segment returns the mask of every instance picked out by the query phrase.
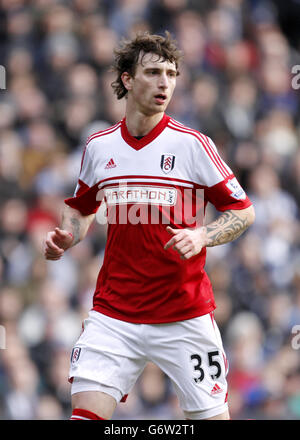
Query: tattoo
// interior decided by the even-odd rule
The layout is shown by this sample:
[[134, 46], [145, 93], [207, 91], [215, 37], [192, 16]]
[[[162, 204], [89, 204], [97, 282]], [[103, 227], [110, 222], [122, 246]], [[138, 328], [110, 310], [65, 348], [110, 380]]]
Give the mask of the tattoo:
[[73, 233], [73, 239], [72, 246], [76, 244], [80, 241], [81, 226], [80, 219], [78, 218], [74, 215], [72, 215], [73, 213], [70, 214], [68, 210], [64, 211], [66, 212], [63, 212], [61, 225], [62, 229], [65, 229]]
[[81, 212], [68, 206], [65, 206], [62, 213], [62, 217], [61, 228], [67, 231], [72, 233], [73, 237], [73, 242], [72, 240], [71, 246], [73, 246], [80, 242], [85, 237], [88, 230], [91, 224], [95, 217], [95, 214], [91, 214], [86, 216], [80, 213]]
[[224, 244], [232, 241], [239, 237], [248, 227], [249, 225], [247, 217], [238, 214], [234, 211], [229, 210], [231, 211], [227, 211], [223, 214], [215, 221], [206, 226], [208, 241], [207, 247], [212, 247], [218, 245]]

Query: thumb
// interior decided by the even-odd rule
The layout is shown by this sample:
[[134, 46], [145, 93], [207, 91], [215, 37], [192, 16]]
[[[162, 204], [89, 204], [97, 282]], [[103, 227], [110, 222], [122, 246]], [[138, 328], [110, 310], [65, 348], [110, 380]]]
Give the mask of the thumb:
[[61, 229], [57, 227], [56, 226], [55, 231], [59, 239], [73, 238], [73, 234], [65, 230], [63, 230]]
[[167, 226], [166, 229], [168, 233], [172, 235], [176, 235], [179, 231], [178, 229], [174, 229], [169, 226]]
[[61, 230], [59, 227], [55, 227], [55, 230], [56, 234], [60, 236], [60, 238], [66, 237], [65, 236], [65, 231]]

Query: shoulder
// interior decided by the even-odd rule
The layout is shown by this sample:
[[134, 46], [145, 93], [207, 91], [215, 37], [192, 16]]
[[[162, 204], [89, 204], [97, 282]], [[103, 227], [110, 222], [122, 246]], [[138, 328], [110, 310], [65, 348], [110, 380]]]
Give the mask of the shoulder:
[[94, 142], [91, 141], [106, 139], [108, 135], [108, 137], [119, 129], [121, 126], [122, 121], [119, 121], [119, 122], [110, 127], [109, 127], [104, 130], [99, 131], [91, 134], [87, 139], [85, 147], [87, 147]]
[[193, 128], [187, 126], [181, 123], [173, 118], [170, 118], [168, 123], [168, 127], [176, 132], [181, 133], [185, 136], [185, 138], [193, 140], [198, 140], [199, 145], [203, 147], [207, 146], [208, 148], [212, 142], [210, 138], [203, 133]]
[[106, 138], [120, 128], [122, 120], [121, 122], [120, 120], [119, 122], [110, 127], [107, 128], [91, 134], [87, 139], [83, 150], [81, 162], [81, 170], [83, 169], [84, 165], [84, 164], [88, 163], [93, 160], [98, 153], [99, 151], [96, 147], [102, 139], [108, 139]]
[[183, 133], [183, 135], [190, 138], [194, 140], [193, 145], [193, 149], [196, 154], [196, 158], [200, 159], [198, 166], [206, 167], [206, 170], [210, 169], [214, 174], [216, 173], [224, 178], [228, 177], [232, 172], [231, 170], [218, 153], [217, 148], [212, 139], [201, 132], [192, 128], [186, 126], [172, 118], [170, 118], [168, 126], [177, 132]]

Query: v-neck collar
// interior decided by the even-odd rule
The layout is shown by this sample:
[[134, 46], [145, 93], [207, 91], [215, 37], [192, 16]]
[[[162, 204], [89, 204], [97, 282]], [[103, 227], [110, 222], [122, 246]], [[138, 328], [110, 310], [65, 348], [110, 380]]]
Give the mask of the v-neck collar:
[[170, 119], [170, 116], [168, 116], [164, 113], [163, 117], [157, 125], [146, 135], [139, 139], [136, 138], [129, 133], [126, 123], [126, 117], [123, 118], [121, 122], [121, 134], [125, 142], [129, 145], [136, 150], [139, 150], [147, 145], [155, 139], [164, 129], [167, 125]]

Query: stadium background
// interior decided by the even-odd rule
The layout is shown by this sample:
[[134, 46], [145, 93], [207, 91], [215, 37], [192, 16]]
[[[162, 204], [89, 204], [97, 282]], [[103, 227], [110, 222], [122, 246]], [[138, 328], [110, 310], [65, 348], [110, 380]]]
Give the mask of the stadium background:
[[[229, 400], [232, 418], [300, 419], [300, 351], [292, 329], [300, 323], [300, 254], [299, 201], [300, 197], [299, 94], [297, 79], [291, 73], [292, 66], [300, 65], [300, 14], [298, 1], [184, 0], [77, 0], [71, 1], [31, 0], [0, 0], [0, 64], [6, 68], [6, 90], [0, 90], [0, 322], [6, 332], [6, 349], [0, 349], [0, 419], [67, 419], [70, 415], [69, 384], [66, 379], [69, 365], [70, 350], [80, 331], [82, 320], [91, 306], [92, 295], [105, 244], [105, 227], [94, 224], [85, 241], [73, 249], [59, 262], [46, 262], [43, 257], [43, 242], [46, 232], [59, 222], [64, 198], [73, 194], [85, 140], [89, 134], [113, 124], [123, 116], [124, 103], [117, 101], [109, 87], [113, 77], [108, 70], [115, 46], [122, 36], [132, 36], [138, 29], [161, 33], [167, 28], [175, 36], [185, 56], [175, 95], [167, 113], [212, 137], [220, 151], [246, 189], [256, 208], [256, 223], [236, 242], [208, 250], [207, 269], [213, 284], [217, 303], [216, 318], [222, 334], [230, 365], [229, 382]], [[167, 378], [154, 365], [149, 364], [125, 404], [118, 404], [114, 419], [182, 419], [174, 393]], [[216, 214], [210, 207], [207, 220]]]

